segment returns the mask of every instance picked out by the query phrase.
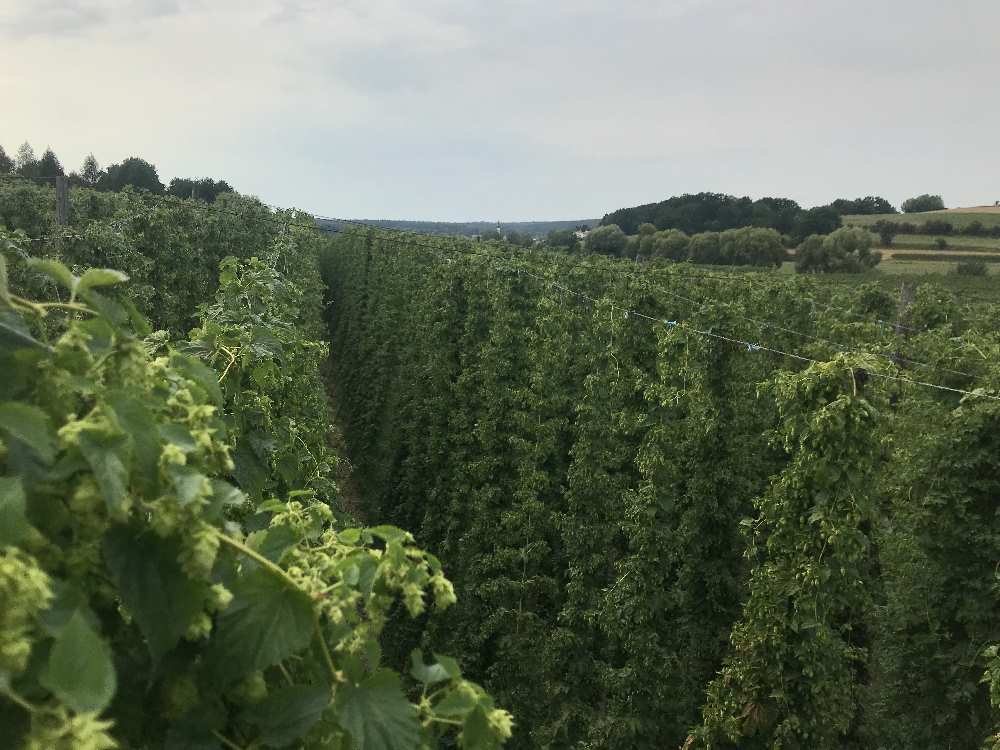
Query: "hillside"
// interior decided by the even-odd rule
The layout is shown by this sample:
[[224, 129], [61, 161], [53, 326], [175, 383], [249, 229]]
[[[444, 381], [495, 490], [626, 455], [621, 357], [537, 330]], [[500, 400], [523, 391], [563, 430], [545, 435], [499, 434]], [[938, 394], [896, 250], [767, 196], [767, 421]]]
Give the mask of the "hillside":
[[[442, 222], [410, 220], [364, 219], [351, 221], [385, 229], [416, 232], [426, 234], [449, 236], [472, 236], [495, 230], [497, 226], [497, 221]], [[573, 229], [579, 226], [593, 227], [600, 223], [600, 219], [578, 219], [574, 220], [500, 222], [501, 229], [505, 232], [514, 232], [541, 237], [555, 230]], [[337, 231], [343, 228], [347, 223], [332, 220], [322, 219], [318, 222], [322, 228]]]
[[930, 221], [945, 221], [951, 224], [956, 229], [962, 229], [978, 221], [985, 227], [1000, 226], [1000, 207], [990, 206], [957, 208], [918, 213], [911, 213], [856, 215], [847, 215], [843, 217], [844, 224], [858, 226], [870, 226], [880, 221], [886, 221], [894, 223], [906, 223], [922, 225]]

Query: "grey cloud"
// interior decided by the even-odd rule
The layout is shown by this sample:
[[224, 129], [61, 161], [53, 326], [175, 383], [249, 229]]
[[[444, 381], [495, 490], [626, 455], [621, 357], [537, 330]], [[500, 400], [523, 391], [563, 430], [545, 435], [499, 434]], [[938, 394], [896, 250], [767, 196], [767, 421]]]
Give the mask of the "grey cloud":
[[[503, 219], [594, 216], [619, 206], [701, 189], [787, 196], [815, 205], [842, 195], [878, 192], [897, 202], [913, 192], [942, 192], [949, 204], [992, 202], [1000, 107], [992, 95], [1000, 58], [994, 35], [1000, 19], [997, 0], [883, 0], [798, 0], [234, 0], [35, 2], [7, 0], [13, 10], [0, 11], [1, 65], [24, 70], [23, 80], [0, 82], [0, 100], [17, 111], [17, 132], [5, 137], [49, 140], [67, 163], [78, 163], [77, 155], [63, 153], [50, 116], [31, 89], [52, 84], [71, 65], [85, 102], [87, 80], [98, 90], [117, 76], [122, 90], [153, 91], [149, 107], [88, 114], [89, 132], [67, 122], [67, 137], [107, 162], [121, 157], [121, 132], [103, 129], [99, 118], [149, 117], [149, 128], [136, 129], [144, 154], [171, 170], [217, 174], [274, 200], [344, 215], [442, 218], [498, 217]], [[177, 135], [192, 118], [198, 122], [197, 139]], [[97, 29], [113, 25], [117, 33], [98, 37]], [[114, 67], [120, 55], [138, 63]], [[41, 60], [18, 68], [19, 59]]]
[[77, 34], [102, 26], [148, 18], [155, 18], [179, 13], [181, 9], [178, 0], [11, 0], [8, 7], [0, 13], [0, 35], [18, 38], [34, 36], [60, 36]]

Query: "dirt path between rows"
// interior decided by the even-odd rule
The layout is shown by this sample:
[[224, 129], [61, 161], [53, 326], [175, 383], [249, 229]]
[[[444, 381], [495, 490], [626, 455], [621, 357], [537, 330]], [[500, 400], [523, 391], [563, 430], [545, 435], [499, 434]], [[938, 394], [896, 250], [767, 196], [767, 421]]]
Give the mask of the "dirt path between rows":
[[324, 370], [324, 374], [328, 403], [329, 443], [338, 458], [335, 477], [343, 510], [363, 524], [366, 516], [360, 486], [354, 474], [342, 428], [337, 418], [338, 404], [337, 388], [331, 375], [332, 368], [328, 363]]

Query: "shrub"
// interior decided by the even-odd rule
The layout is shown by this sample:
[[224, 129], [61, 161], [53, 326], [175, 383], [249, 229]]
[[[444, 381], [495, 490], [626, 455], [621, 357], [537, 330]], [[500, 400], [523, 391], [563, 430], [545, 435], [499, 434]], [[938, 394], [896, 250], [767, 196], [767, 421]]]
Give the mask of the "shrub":
[[973, 276], [985, 276], [987, 273], [987, 265], [985, 261], [980, 259], [974, 260], [967, 260], [959, 262], [956, 267], [955, 271], [958, 275]]
[[796, 271], [800, 273], [834, 272], [845, 273], [859, 273], [870, 269], [881, 261], [881, 253], [871, 251], [874, 236], [865, 229], [853, 227], [844, 227], [824, 237], [814, 235], [806, 239], [799, 247], [796, 254]]
[[628, 239], [622, 229], [616, 225], [612, 224], [599, 227], [591, 232], [586, 238], [585, 246], [588, 251], [612, 256], [622, 256], [628, 246]]
[[905, 213], [915, 213], [939, 210], [943, 210], [945, 207], [943, 200], [940, 195], [934, 195], [925, 194], [908, 199], [901, 204], [902, 211]]

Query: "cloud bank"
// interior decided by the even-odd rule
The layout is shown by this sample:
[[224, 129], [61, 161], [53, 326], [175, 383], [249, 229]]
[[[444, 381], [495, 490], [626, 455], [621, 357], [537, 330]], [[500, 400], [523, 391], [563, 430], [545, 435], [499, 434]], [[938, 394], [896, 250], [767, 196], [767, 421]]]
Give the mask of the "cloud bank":
[[503, 220], [592, 217], [623, 206], [701, 190], [793, 197], [808, 205], [875, 192], [895, 202], [921, 192], [942, 193], [949, 205], [971, 205], [1000, 199], [994, 172], [1000, 104], [992, 94], [1000, 69], [999, 4], [985, 0], [818, 3], [769, 0], [594, 0], [492, 3], [449, 0], [245, 0], [88, 0], [7, 0], [0, 10], [0, 142], [9, 152], [27, 138], [38, 150], [50, 144], [70, 167], [92, 150], [102, 163], [137, 153], [157, 163], [163, 177], [216, 175], [271, 202], [344, 216]]

